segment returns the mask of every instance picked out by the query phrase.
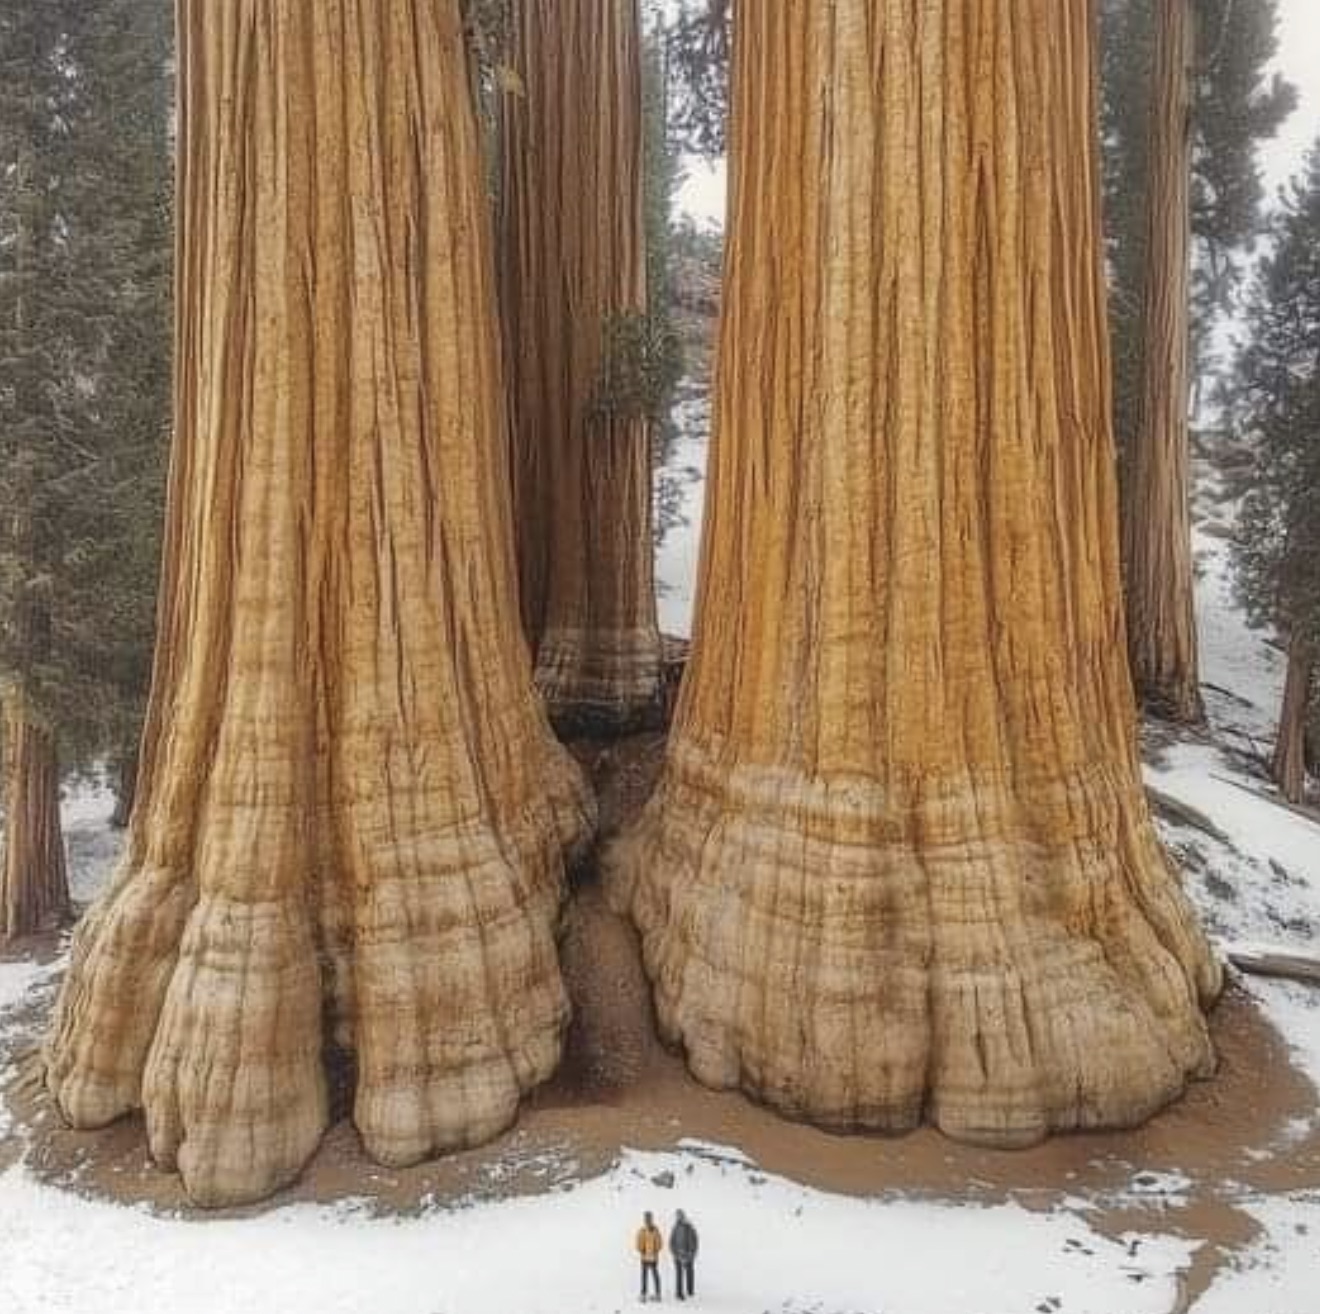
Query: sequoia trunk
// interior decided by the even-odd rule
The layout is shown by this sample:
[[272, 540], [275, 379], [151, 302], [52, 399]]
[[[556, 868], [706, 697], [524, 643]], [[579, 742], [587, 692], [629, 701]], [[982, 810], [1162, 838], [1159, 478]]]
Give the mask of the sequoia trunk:
[[211, 1206], [256, 1198], [289, 1181], [316, 1147], [328, 1116], [322, 1049], [333, 1041], [356, 1052], [355, 1120], [369, 1154], [394, 1166], [491, 1137], [513, 1120], [520, 1096], [555, 1068], [567, 1011], [554, 942], [565, 850], [584, 835], [589, 811], [581, 778], [554, 742], [534, 691], [518, 625], [488, 211], [458, 0], [330, 0], [314, 5], [257, 0], [180, 0], [181, 89], [176, 420], [160, 638], [138, 792], [122, 868], [79, 932], [47, 1051], [49, 1085], [70, 1122], [91, 1129], [143, 1106], [153, 1155], [180, 1170], [192, 1199]]
[[522, 88], [504, 96], [501, 251], [507, 360], [514, 406], [515, 501], [524, 624], [536, 656], [536, 679], [556, 720], [566, 727], [615, 730], [656, 715], [661, 699], [662, 658], [653, 579], [651, 425], [641, 410], [610, 408], [603, 395], [612, 350], [647, 308], [642, 177], [642, 92], [638, 0], [529, 0], [515, 8], [511, 58]]
[[1016, 1146], [1062, 1128], [1133, 1125], [1213, 1065], [1202, 1008], [1218, 991], [1220, 973], [1156, 836], [1143, 797], [1122, 619], [1098, 211], [1089, 0], [800, 0], [749, 0], [737, 21], [731, 241], [695, 648], [663, 781], [642, 819], [610, 854], [612, 893], [639, 924], [663, 1030], [706, 1084], [742, 1088], [786, 1112], [832, 1127], [906, 1129], [924, 1116], [960, 1138]]
[[55, 739], [36, 719], [20, 694], [15, 691], [4, 696], [4, 725], [5, 822], [3, 838], [3, 867], [0, 871], [0, 941], [29, 935], [59, 924], [69, 913], [67, 870], [60, 815], [60, 781]]
[[1273, 762], [1274, 778], [1285, 798], [1297, 805], [1305, 800], [1307, 763], [1306, 739], [1312, 687], [1315, 674], [1315, 656], [1313, 647], [1301, 636], [1294, 636], [1289, 645], [1287, 669], [1281, 715]]
[[1155, 712], [1181, 722], [1203, 720], [1199, 675], [1190, 518], [1189, 413], [1190, 400], [1191, 112], [1194, 23], [1191, 0], [1162, 0], [1154, 6], [1156, 25], [1147, 184], [1147, 234], [1142, 325], [1142, 381], [1139, 413], [1124, 481], [1123, 532], [1130, 656], [1138, 694]]

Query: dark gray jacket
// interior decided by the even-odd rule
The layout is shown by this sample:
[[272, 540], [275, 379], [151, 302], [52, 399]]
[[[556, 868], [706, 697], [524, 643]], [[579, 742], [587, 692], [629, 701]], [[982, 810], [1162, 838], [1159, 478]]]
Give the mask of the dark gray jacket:
[[685, 1219], [674, 1224], [669, 1242], [670, 1252], [677, 1260], [686, 1261], [694, 1260], [698, 1254], [699, 1240], [697, 1231], [690, 1221]]

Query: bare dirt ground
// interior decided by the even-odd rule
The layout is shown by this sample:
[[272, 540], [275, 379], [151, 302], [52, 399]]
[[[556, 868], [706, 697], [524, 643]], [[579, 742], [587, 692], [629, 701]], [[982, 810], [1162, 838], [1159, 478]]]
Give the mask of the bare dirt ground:
[[[1221, 1071], [1147, 1126], [1129, 1132], [1059, 1137], [1028, 1151], [1002, 1152], [959, 1146], [926, 1129], [900, 1138], [836, 1136], [784, 1121], [735, 1094], [709, 1091], [690, 1079], [681, 1060], [657, 1043], [635, 935], [607, 906], [593, 870], [578, 875], [565, 920], [563, 959], [576, 1013], [561, 1074], [529, 1102], [517, 1127], [491, 1146], [405, 1171], [386, 1170], [365, 1159], [348, 1117], [349, 1091], [342, 1088], [336, 1103], [341, 1116], [299, 1184], [273, 1202], [357, 1200], [373, 1212], [402, 1213], [555, 1189], [611, 1168], [624, 1148], [664, 1150], [697, 1141], [706, 1147], [735, 1146], [762, 1171], [833, 1192], [863, 1196], [899, 1194], [1051, 1209], [1068, 1200], [1088, 1200], [1093, 1224], [1115, 1236], [1134, 1230], [1173, 1232], [1206, 1241], [1187, 1280], [1184, 1307], [1206, 1288], [1225, 1259], [1252, 1239], [1256, 1226], [1236, 1202], [1254, 1193], [1281, 1193], [1320, 1187], [1320, 1133], [1316, 1126], [1317, 1092], [1293, 1066], [1284, 1042], [1242, 989], [1231, 986], [1212, 1021]], [[139, 1118], [94, 1135], [72, 1132], [61, 1124], [41, 1089], [36, 1060], [28, 1058], [6, 1094], [34, 1174], [90, 1195], [187, 1213], [176, 1179], [153, 1168]], [[598, 782], [606, 838], [635, 813], [654, 786], [664, 738], [651, 734], [620, 744], [578, 747], [578, 756]], [[21, 1034], [34, 1044], [49, 1008], [49, 990], [22, 1021]]]

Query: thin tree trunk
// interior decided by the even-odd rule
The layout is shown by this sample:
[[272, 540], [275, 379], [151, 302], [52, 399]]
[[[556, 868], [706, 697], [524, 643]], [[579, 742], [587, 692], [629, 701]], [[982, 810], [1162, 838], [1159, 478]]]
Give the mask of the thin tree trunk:
[[1272, 767], [1274, 778], [1284, 796], [1290, 803], [1299, 804], [1305, 800], [1307, 769], [1306, 740], [1311, 697], [1315, 676], [1315, 653], [1313, 648], [1302, 636], [1294, 636], [1289, 645], [1286, 677], [1280, 721]]
[[1149, 145], [1141, 403], [1124, 488], [1123, 525], [1129, 646], [1138, 696], [1156, 713], [1181, 722], [1199, 722], [1205, 715], [1200, 691], [1191, 536], [1189, 433], [1190, 377], [1191, 177], [1191, 111], [1194, 22], [1191, 0], [1159, 0], [1155, 7], [1156, 25]]
[[518, 624], [488, 204], [457, 0], [326, 0], [315, 5], [180, 0], [181, 85], [176, 440], [164, 551], [163, 614], [136, 806], [121, 870], [80, 931], [47, 1050], [48, 1082], [69, 1121], [90, 1129], [144, 1107], [152, 1152], [202, 1205], [254, 1200], [291, 1180], [316, 1147], [328, 1118], [322, 1049], [334, 1042], [356, 1053], [355, 1121], [370, 1155], [396, 1166], [487, 1139], [511, 1123], [522, 1094], [554, 1071], [568, 1012], [554, 944], [566, 849], [582, 840], [591, 814], [582, 778], [553, 739], [536, 697]]
[[110, 823], [112, 828], [120, 830], [126, 829], [130, 821], [136, 797], [138, 770], [138, 752], [136, 748], [124, 753], [116, 763], [114, 784], [115, 804]]
[[508, 365], [514, 405], [514, 483], [524, 625], [536, 656], [536, 679], [560, 728], [617, 730], [656, 717], [661, 703], [662, 659], [653, 577], [651, 424], [644, 416], [611, 413], [600, 405], [611, 326], [647, 311], [642, 156], [643, 143], [640, 29], [637, 0], [528, 0], [516, 7], [511, 54], [522, 88], [503, 97], [501, 261]]
[[1089, 0], [798, 0], [752, 0], [738, 10], [731, 227], [713, 458], [693, 657], [659, 795], [608, 859], [613, 896], [639, 924], [663, 1030], [708, 1085], [741, 1088], [788, 1113], [834, 1127], [910, 1128], [924, 1116], [962, 1139], [1017, 1146], [1062, 1128], [1134, 1125], [1214, 1066], [1201, 1006], [1218, 992], [1220, 972], [1155, 834], [1144, 797], [1124, 647], [1098, 205]]
[[60, 815], [60, 778], [54, 737], [36, 720], [20, 694], [10, 691], [4, 699], [4, 751], [5, 801], [3, 866], [0, 870], [0, 940], [11, 940], [50, 929], [66, 919], [70, 911], [66, 861]]

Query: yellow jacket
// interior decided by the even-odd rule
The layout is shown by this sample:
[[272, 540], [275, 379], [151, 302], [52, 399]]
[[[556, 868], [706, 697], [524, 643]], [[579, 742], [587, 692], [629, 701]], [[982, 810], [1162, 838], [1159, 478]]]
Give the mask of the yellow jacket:
[[651, 1262], [657, 1260], [663, 1248], [663, 1240], [661, 1232], [654, 1226], [644, 1226], [638, 1230], [636, 1237], [636, 1250], [644, 1261]]

